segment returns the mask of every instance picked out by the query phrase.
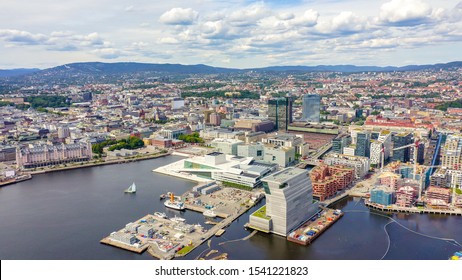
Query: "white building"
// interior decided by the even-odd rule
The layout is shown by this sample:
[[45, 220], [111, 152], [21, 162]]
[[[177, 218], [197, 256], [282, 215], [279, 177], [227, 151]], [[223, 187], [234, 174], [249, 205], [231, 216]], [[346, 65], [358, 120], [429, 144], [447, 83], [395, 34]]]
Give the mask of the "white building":
[[89, 161], [92, 157], [92, 148], [90, 142], [85, 143], [80, 142], [73, 144], [65, 144], [51, 145], [41, 144], [30, 147], [18, 148], [16, 152], [16, 159], [18, 168], [31, 168], [50, 165], [65, 164], [63, 163]]
[[291, 231], [295, 229], [306, 221], [317, 212], [318, 204], [313, 202], [311, 181], [307, 170], [291, 167], [277, 172], [262, 179], [264, 188], [266, 195], [266, 205], [255, 212], [250, 217], [249, 226], [256, 229], [267, 232], [271, 232], [280, 235], [285, 236]]
[[350, 166], [355, 169], [355, 179], [359, 179], [363, 177], [368, 173], [370, 166], [370, 159], [366, 157], [356, 156], [352, 156], [343, 154], [329, 153], [324, 158], [324, 162], [329, 165], [333, 165], [337, 164]]
[[188, 173], [205, 178], [214, 179], [220, 182], [233, 184], [253, 188], [261, 185], [261, 178], [276, 170], [278, 165], [274, 164], [268, 164], [263, 162], [257, 161], [250, 157], [242, 157], [230, 155], [226, 155], [218, 152], [214, 152], [203, 156], [198, 156], [181, 160], [182, 164], [176, 164], [170, 168], [170, 171], [177, 173]]
[[217, 138], [211, 142], [211, 146], [215, 148], [217, 152], [223, 153], [225, 154], [238, 156], [238, 146], [244, 144], [244, 141], [233, 139], [225, 139]]

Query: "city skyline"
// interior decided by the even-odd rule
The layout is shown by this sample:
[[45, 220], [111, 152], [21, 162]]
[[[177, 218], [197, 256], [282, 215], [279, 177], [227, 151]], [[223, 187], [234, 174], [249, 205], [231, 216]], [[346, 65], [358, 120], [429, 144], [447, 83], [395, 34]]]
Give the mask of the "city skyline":
[[387, 66], [401, 66], [409, 64], [428, 64], [460, 60], [456, 53], [462, 46], [462, 2], [448, 1], [401, 0], [367, 1], [305, 1], [301, 0], [283, 1], [214, 1], [202, 0], [153, 3], [148, 1], [67, 1], [65, 5], [53, 0], [43, 0], [31, 2], [5, 0], [0, 5], [0, 50], [2, 54], [0, 69], [25, 68], [46, 68], [68, 63], [94, 61], [111, 62], [126, 61], [156, 63], [204, 64], [222, 67], [237, 68], [263, 67], [273, 65], [298, 65], [345, 64]]

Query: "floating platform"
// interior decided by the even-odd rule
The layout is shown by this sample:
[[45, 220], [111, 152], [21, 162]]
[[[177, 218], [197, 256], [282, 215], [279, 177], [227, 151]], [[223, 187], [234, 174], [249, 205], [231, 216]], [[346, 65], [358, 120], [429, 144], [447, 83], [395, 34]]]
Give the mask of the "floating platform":
[[287, 236], [287, 240], [298, 244], [306, 246], [310, 244], [325, 231], [337, 221], [345, 214], [339, 210], [327, 209], [327, 208], [320, 213], [316, 215], [297, 229], [293, 231]]

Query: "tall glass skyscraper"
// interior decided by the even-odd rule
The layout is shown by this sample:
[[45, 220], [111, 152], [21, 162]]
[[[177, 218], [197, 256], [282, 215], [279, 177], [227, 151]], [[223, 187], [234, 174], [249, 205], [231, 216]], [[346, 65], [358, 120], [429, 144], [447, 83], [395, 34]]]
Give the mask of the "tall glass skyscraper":
[[320, 111], [321, 99], [320, 95], [316, 94], [307, 94], [303, 96], [303, 112], [302, 110], [303, 117], [302, 117], [304, 121], [311, 122], [320, 122]]
[[268, 100], [268, 119], [275, 123], [276, 129], [281, 130], [287, 130], [289, 124], [292, 123], [292, 99], [289, 97], [284, 97], [280, 98], [272, 99]]

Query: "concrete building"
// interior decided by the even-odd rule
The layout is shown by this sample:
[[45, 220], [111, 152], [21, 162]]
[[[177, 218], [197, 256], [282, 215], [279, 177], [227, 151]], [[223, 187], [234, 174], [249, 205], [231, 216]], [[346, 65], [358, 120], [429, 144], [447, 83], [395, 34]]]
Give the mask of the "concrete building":
[[214, 113], [210, 114], [210, 124], [214, 126], [220, 126], [221, 122], [221, 115], [217, 113]]
[[286, 167], [293, 163], [295, 160], [295, 148], [291, 147], [278, 146], [272, 145], [267, 145], [264, 145], [264, 156], [263, 161], [270, 163], [275, 163], [279, 165], [281, 167]]
[[233, 139], [225, 139], [217, 138], [211, 142], [211, 146], [215, 148], [217, 152], [219, 152], [230, 155], [234, 155], [237, 156], [238, 154], [238, 146], [241, 145], [245, 145], [244, 141]]
[[65, 126], [61, 127], [59, 127], [58, 130], [58, 138], [62, 139], [70, 137], [70, 131], [69, 127]]
[[18, 148], [16, 152], [17, 168], [32, 168], [44, 166], [86, 161], [92, 159], [92, 148], [90, 143], [82, 143], [81, 142], [74, 144], [67, 144], [50, 145], [42, 144], [31, 147]]
[[448, 183], [450, 180], [447, 168], [438, 168], [430, 177], [430, 185], [432, 186], [443, 187], [447, 187], [449, 186]]
[[173, 110], [175, 110], [183, 108], [185, 105], [185, 103], [184, 99], [180, 98], [173, 98], [171, 104], [172, 111]]
[[179, 136], [183, 134], [189, 134], [190, 132], [187, 128], [183, 128], [180, 127], [176, 128], [165, 128], [160, 132], [163, 137], [169, 139], [178, 139]]
[[277, 130], [282, 130], [287, 131], [290, 123], [292, 123], [292, 114], [293, 116], [292, 107], [292, 99], [289, 97], [284, 97], [282, 98], [277, 98], [268, 100], [268, 119], [274, 123]]
[[280, 235], [285, 236], [290, 232], [302, 224], [317, 212], [318, 206], [316, 202], [313, 202], [311, 181], [307, 170], [290, 167], [282, 170], [266, 177], [262, 179], [264, 188], [266, 195], [266, 205], [255, 212], [250, 217], [249, 226], [263, 231], [270, 232]]
[[0, 162], [16, 161], [16, 148], [11, 146], [1, 146], [0, 149]]
[[441, 154], [442, 156], [441, 165], [450, 169], [458, 170], [462, 169], [462, 137], [459, 135], [448, 135], [445, 144], [442, 149]]
[[320, 112], [321, 100], [321, 96], [317, 94], [308, 94], [304, 95], [302, 100], [303, 104], [302, 111], [303, 117], [302, 115], [302, 120], [309, 122], [315, 122], [319, 123], [320, 121]]
[[434, 205], [448, 204], [450, 202], [451, 194], [451, 190], [447, 188], [435, 187], [436, 186], [431, 186], [427, 189], [426, 193], [426, 197], [427, 203]]
[[462, 189], [462, 170], [448, 170], [449, 180], [449, 187], [451, 188], [455, 188]]
[[303, 139], [303, 137], [291, 134], [281, 133], [279, 133], [275, 135], [269, 135], [265, 138], [261, 139], [263, 143], [277, 146], [286, 147], [291, 147], [295, 148], [295, 153], [303, 156], [308, 152], [309, 146], [305, 145], [305, 143]]
[[264, 145], [260, 143], [251, 143], [253, 144], [241, 145], [237, 146], [237, 154], [238, 156], [247, 157], [252, 157], [257, 160], [263, 160], [264, 158]]
[[370, 159], [366, 157], [356, 156], [351, 156], [343, 154], [329, 153], [324, 158], [324, 162], [329, 165], [336, 165], [334, 164], [350, 166], [354, 168], [355, 172], [355, 179], [359, 179], [363, 177], [368, 173], [370, 166]]

